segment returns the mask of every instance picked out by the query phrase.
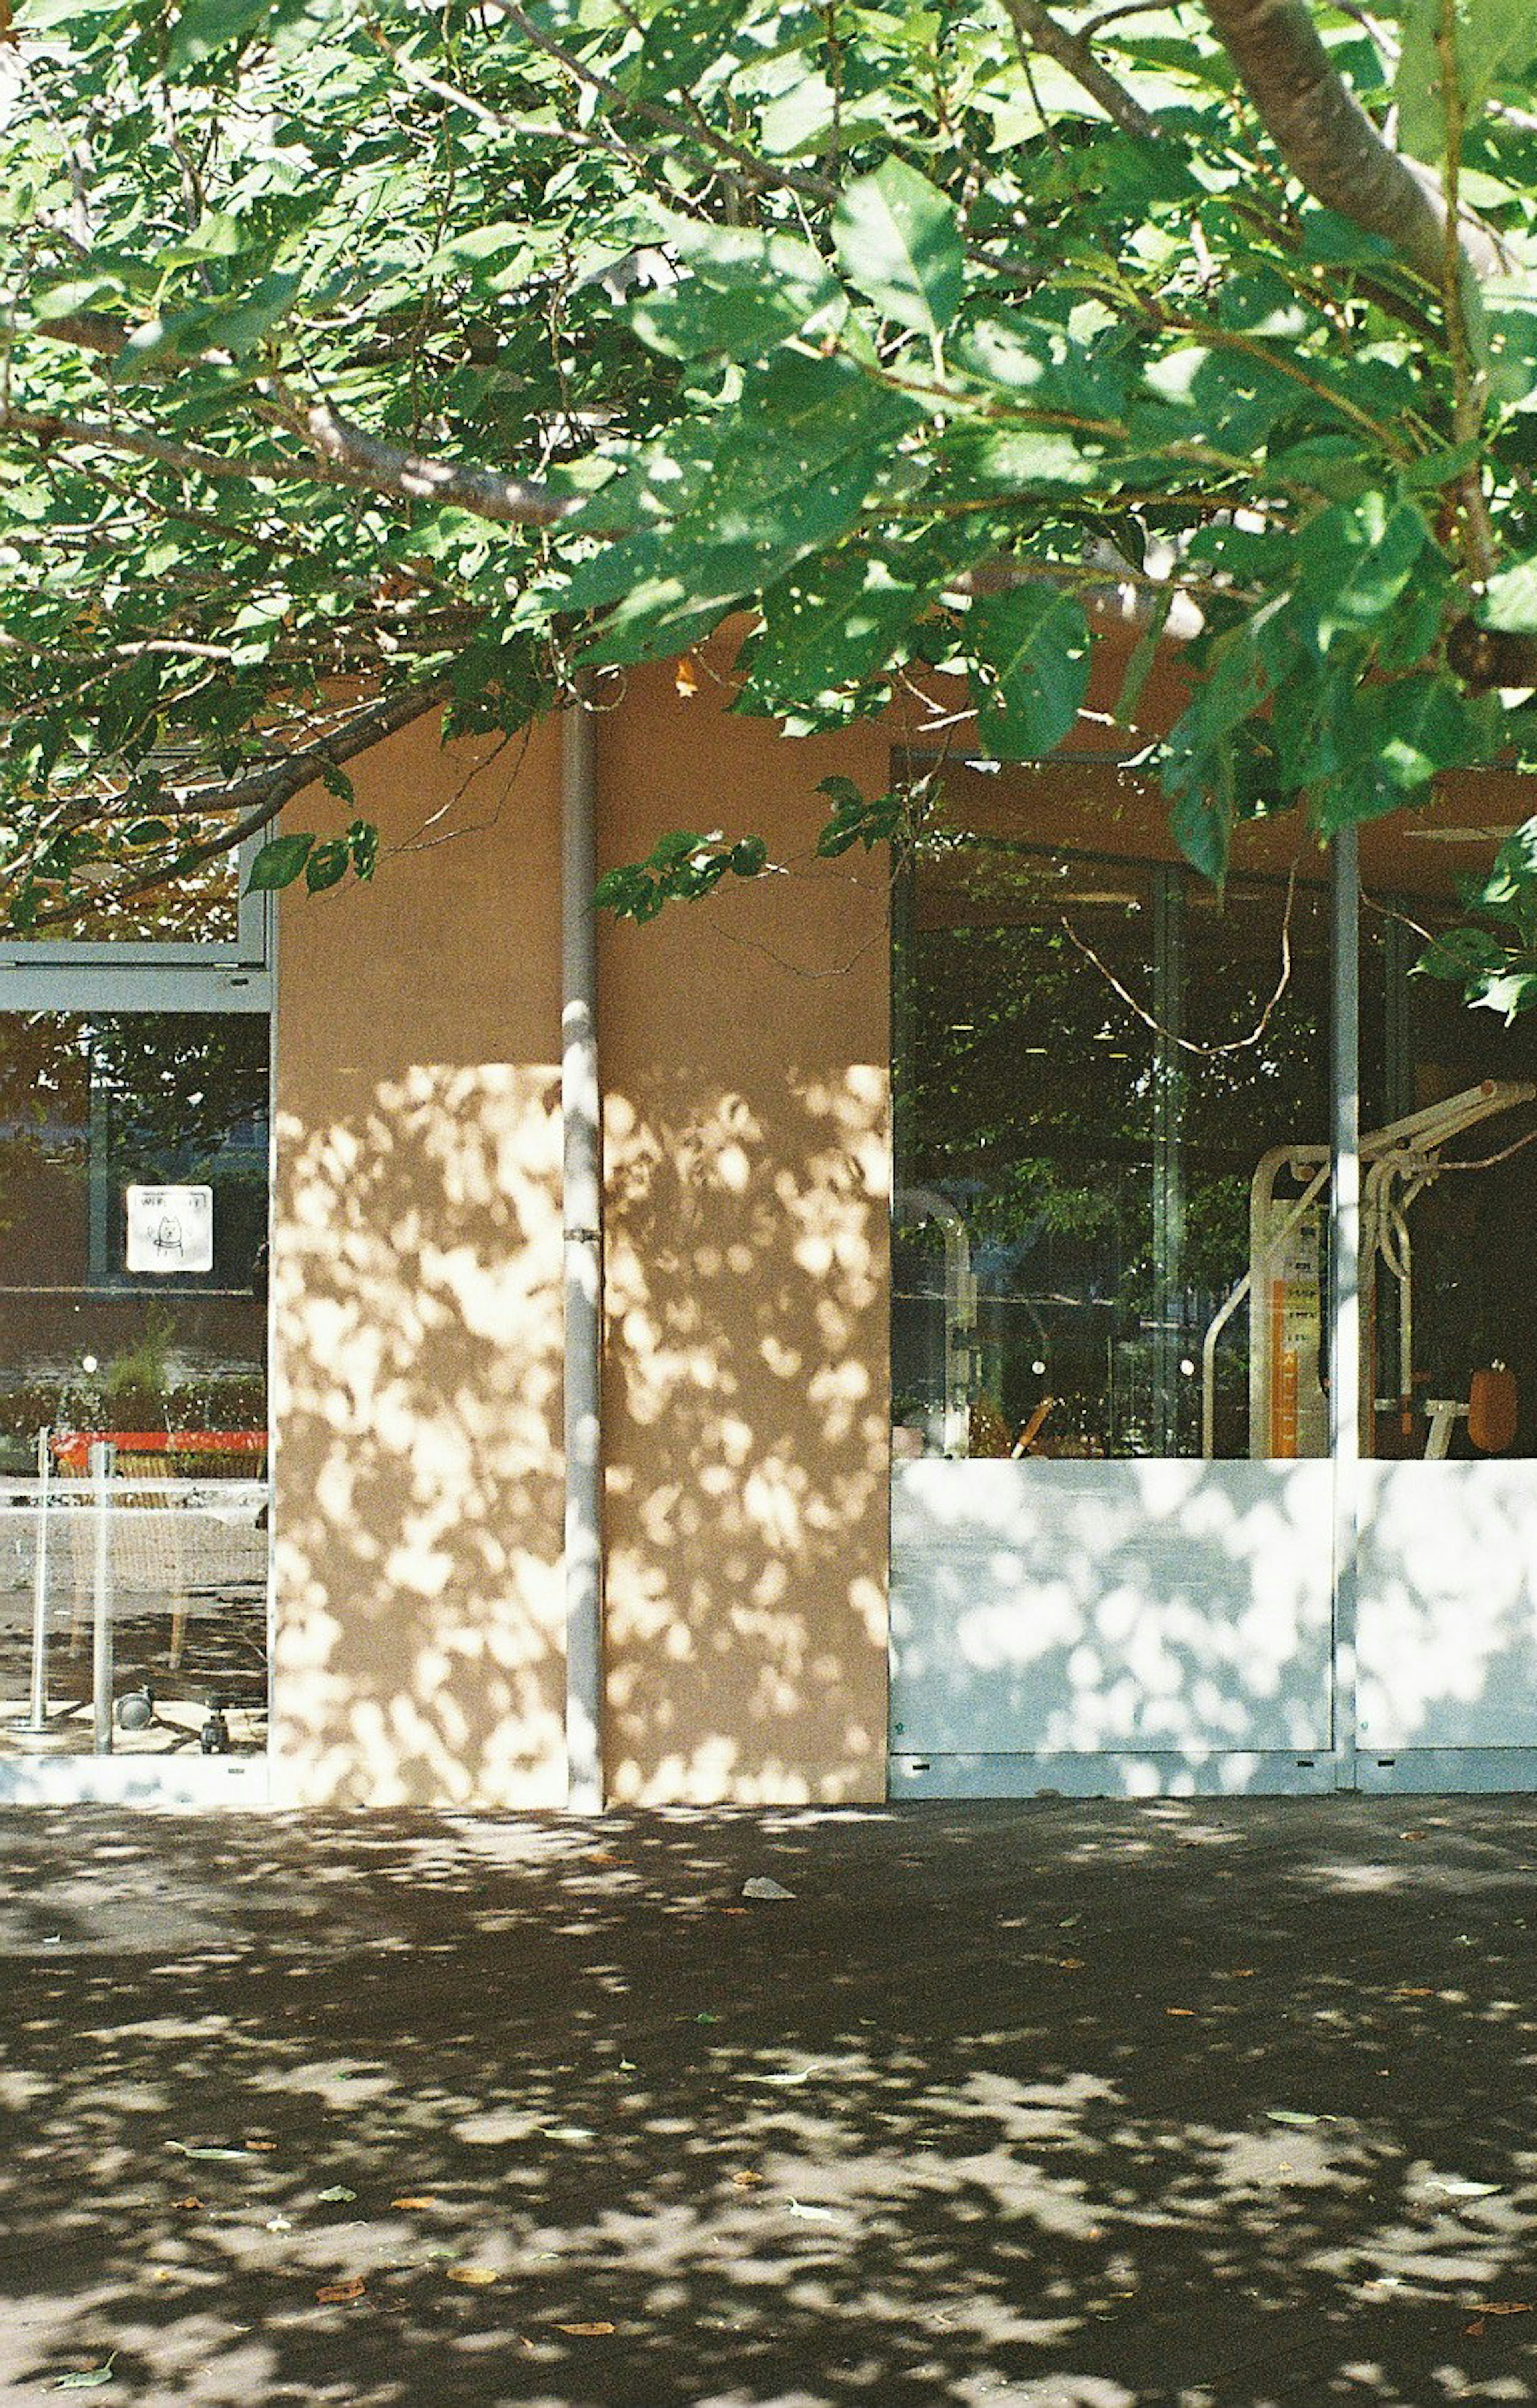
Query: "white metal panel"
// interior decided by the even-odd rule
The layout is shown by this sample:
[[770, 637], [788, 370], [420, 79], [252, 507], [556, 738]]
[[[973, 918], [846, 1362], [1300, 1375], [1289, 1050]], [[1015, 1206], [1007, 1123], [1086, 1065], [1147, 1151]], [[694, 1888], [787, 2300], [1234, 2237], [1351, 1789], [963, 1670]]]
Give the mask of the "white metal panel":
[[1138, 1748], [1191, 1759], [1221, 1752], [1312, 1751], [1330, 1745], [1331, 1544], [1331, 1467], [1325, 1462], [929, 1460], [893, 1464], [892, 1736], [896, 1754], [1094, 1754]]
[[1358, 1651], [1359, 1735], [1363, 1750], [1537, 1747], [1537, 1462], [1487, 1460], [1362, 1463]]

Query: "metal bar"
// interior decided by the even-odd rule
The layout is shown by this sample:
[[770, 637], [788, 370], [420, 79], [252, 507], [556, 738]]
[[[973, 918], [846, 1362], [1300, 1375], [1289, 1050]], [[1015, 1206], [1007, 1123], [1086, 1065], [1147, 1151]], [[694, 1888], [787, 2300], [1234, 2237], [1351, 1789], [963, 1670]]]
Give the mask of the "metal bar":
[[48, 1727], [48, 1627], [49, 1623], [48, 1560], [50, 1524], [49, 1484], [50, 1469], [50, 1430], [46, 1427], [38, 1432], [37, 1450], [38, 1479], [35, 1550], [35, 1582], [30, 1708], [27, 1728], [34, 1733], [44, 1733]]
[[1153, 1369], [1152, 1434], [1155, 1454], [1164, 1456], [1178, 1455], [1184, 1202], [1182, 1126], [1185, 1081], [1179, 1046], [1184, 994], [1184, 887], [1182, 872], [1170, 866], [1153, 871], [1153, 1010], [1160, 1032], [1155, 1041], [1153, 1093]]
[[[1262, 1281], [1291, 1232], [1330, 1179], [1330, 1166], [1327, 1161], [1299, 1197], [1284, 1207], [1285, 1217], [1275, 1226], [1265, 1246], [1251, 1250], [1250, 1264], [1207, 1326], [1203, 1344], [1202, 1373], [1202, 1455], [1211, 1460], [1215, 1450], [1215, 1355], [1217, 1340], [1231, 1318], [1251, 1291], [1257, 1279]], [[1266, 1156], [1255, 1175], [1257, 1183], [1270, 1157]], [[1251, 1392], [1251, 1415], [1255, 1410]], [[1297, 1149], [1298, 1154], [1313, 1150]]]
[[1352, 826], [1335, 836], [1332, 853], [1333, 997], [1331, 1042], [1333, 1098], [1331, 1275], [1331, 1446], [1333, 1489], [1333, 1658], [1332, 1711], [1336, 1787], [1352, 1790], [1357, 1784], [1357, 1704], [1359, 1542], [1360, 1371], [1359, 886], [1357, 834]]
[[564, 1374], [566, 1712], [568, 1804], [576, 1811], [597, 1811], [604, 1803], [603, 1716], [604, 1687], [601, 1370], [603, 1258], [603, 1154], [597, 1035], [597, 947], [592, 895], [596, 884], [596, 769], [593, 716], [578, 696], [562, 720], [562, 1033]]
[[92, 1446], [90, 1459], [94, 1523], [93, 1671], [93, 1752], [99, 1756], [113, 1752], [113, 1644], [111, 1579], [111, 1471], [114, 1451], [109, 1442], [100, 1441]]
[[88, 1213], [88, 1260], [91, 1283], [99, 1289], [107, 1279], [109, 1245], [109, 1161], [110, 1140], [109, 1098], [96, 1046], [94, 1031], [91, 1032], [89, 1080]]

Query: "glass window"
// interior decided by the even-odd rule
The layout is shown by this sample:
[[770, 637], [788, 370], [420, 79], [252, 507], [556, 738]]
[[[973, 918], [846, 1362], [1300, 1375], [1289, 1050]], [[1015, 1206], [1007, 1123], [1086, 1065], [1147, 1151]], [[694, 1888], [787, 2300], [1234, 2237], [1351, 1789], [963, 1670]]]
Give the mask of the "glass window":
[[[1320, 882], [1268, 873], [1233, 879], [1221, 896], [1159, 853], [1152, 812], [1127, 806], [1124, 854], [1056, 840], [1069, 772], [1052, 772], [989, 798], [984, 824], [936, 833], [920, 846], [899, 906], [895, 996], [896, 1178], [893, 1326], [894, 1452], [905, 1455], [1189, 1455], [1327, 1453], [1324, 1203], [1308, 1187], [1329, 1143], [1327, 908]], [[1251, 1317], [1247, 1290], [1257, 1247], [1262, 1308]]]
[[[74, 881], [88, 901], [66, 920], [53, 923], [45, 917], [51, 890], [45, 880], [40, 888], [43, 917], [34, 928], [7, 925], [0, 932], [0, 944], [25, 958], [52, 961], [84, 949], [134, 947], [136, 957], [209, 958], [216, 951], [255, 959], [264, 934], [264, 898], [241, 895], [254, 845], [218, 853], [192, 869], [136, 893], [132, 890], [146, 854], [109, 838], [100, 859], [77, 867]], [[231, 814], [209, 810], [178, 824], [161, 822], [142, 811], [119, 823], [126, 838], [136, 824], [160, 830], [178, 824], [189, 848], [215, 841], [234, 829]]]
[[1456, 898], [1460, 876], [1486, 868], [1498, 836], [1449, 803], [1362, 835], [1362, 1453], [1388, 1458], [1537, 1455], [1537, 1253], [1531, 1242], [1537, 1140], [1537, 1023], [1528, 1014], [1507, 1026], [1495, 1012], [1469, 1008], [1458, 988], [1416, 970], [1429, 937], [1468, 919]]
[[140, 1012], [0, 1014], [0, 1749], [253, 1750], [263, 1742], [265, 1707], [266, 1235], [268, 1200], [269, 1032], [264, 1015]]

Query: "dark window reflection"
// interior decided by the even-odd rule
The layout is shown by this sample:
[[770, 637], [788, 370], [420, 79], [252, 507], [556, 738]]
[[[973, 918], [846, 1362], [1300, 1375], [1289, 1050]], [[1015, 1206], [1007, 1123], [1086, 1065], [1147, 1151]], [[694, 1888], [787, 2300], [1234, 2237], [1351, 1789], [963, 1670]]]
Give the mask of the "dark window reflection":
[[[1250, 1261], [1252, 1181], [1269, 1151], [1328, 1142], [1326, 910], [1317, 885], [1279, 880], [1233, 882], [1222, 898], [1177, 867], [992, 840], [933, 846], [916, 863], [899, 932], [897, 977], [897, 1177], [893, 1368], [897, 1454], [1196, 1455], [1203, 1451], [1203, 1340]], [[1290, 1235], [1290, 1314], [1262, 1400], [1263, 1452], [1323, 1453], [1319, 1293], [1327, 1270], [1306, 1214]], [[1248, 1308], [1240, 1302], [1212, 1350], [1209, 1447], [1217, 1455], [1247, 1455], [1252, 1427]], [[1288, 1162], [1275, 1166], [1268, 1190], [1283, 1221], [1300, 1191]], [[1302, 1306], [1308, 1239], [1314, 1239], [1312, 1322]]]
[[[0, 1469], [31, 1469], [38, 1427], [260, 1429], [265, 1426], [263, 1268], [268, 1192], [268, 1029], [263, 1016], [135, 1013], [103, 1016], [7, 1014], [0, 1024]], [[205, 1185], [212, 1189], [212, 1268], [164, 1275], [127, 1270], [127, 1193], [132, 1186]]]

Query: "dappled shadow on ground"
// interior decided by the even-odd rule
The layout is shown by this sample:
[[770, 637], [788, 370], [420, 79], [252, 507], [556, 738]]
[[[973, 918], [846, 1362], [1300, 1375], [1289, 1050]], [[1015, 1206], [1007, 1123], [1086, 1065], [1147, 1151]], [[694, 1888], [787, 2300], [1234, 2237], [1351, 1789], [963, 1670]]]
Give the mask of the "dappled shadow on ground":
[[[64, 2374], [111, 2366], [108, 2401], [530, 2403], [530, 2408], [1261, 2408], [1283, 2401], [1401, 2408], [1529, 2399], [1537, 2372], [1537, 2143], [1530, 2114], [1537, 1807], [1351, 1799], [614, 1817], [603, 1823], [278, 1820], [245, 1828], [81, 1813], [8, 1817], [0, 1963], [7, 2050], [0, 2088], [0, 2379], [18, 2399]], [[765, 1874], [794, 1896], [743, 1897]]]

